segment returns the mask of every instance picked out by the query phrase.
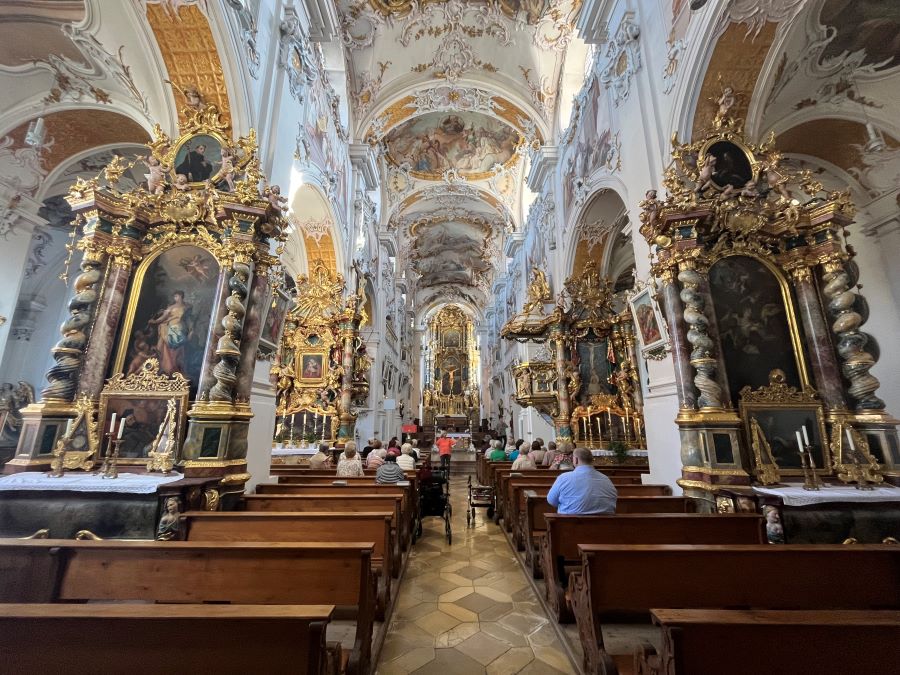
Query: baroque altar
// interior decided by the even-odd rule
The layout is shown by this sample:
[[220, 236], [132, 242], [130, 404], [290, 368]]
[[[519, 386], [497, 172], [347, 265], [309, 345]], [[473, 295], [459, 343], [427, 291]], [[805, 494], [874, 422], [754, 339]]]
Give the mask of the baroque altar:
[[480, 401], [478, 382], [478, 369], [479, 357], [474, 335], [473, 321], [457, 306], [450, 305], [443, 308], [429, 320], [427, 325], [428, 335], [425, 352], [425, 385], [423, 389], [423, 418], [425, 427], [436, 424], [458, 428], [478, 428]]
[[681, 436], [682, 478], [678, 481], [685, 491], [715, 509], [717, 495], [739, 485], [778, 483], [783, 477], [820, 476], [827, 482], [848, 482], [859, 474], [874, 482], [900, 482], [900, 450], [895, 421], [876, 394], [880, 382], [869, 372], [876, 359], [866, 346], [870, 338], [861, 329], [868, 309], [857, 289], [859, 273], [847, 230], [855, 211], [848, 192], [825, 192], [808, 171], [795, 170], [775, 149], [773, 136], [758, 145], [743, 137], [742, 122], [731, 115], [731, 100], [723, 94], [713, 125], [695, 142], [682, 143], [673, 137], [673, 162], [665, 177], [666, 199], [659, 199], [654, 189], [642, 201], [641, 232], [651, 247], [652, 270], [660, 293], [671, 343], [679, 402], [678, 424]]
[[524, 309], [508, 321], [501, 331], [501, 337], [522, 342], [546, 343], [552, 350], [545, 358], [527, 361], [514, 367], [515, 398], [522, 407], [532, 406], [553, 418], [558, 439], [570, 439], [580, 447], [604, 450], [619, 450], [623, 457], [628, 449], [646, 447], [643, 422], [643, 403], [637, 373], [637, 350], [632, 314], [613, 294], [611, 280], [601, 277], [594, 260], [588, 260], [582, 271], [566, 280], [551, 313], [545, 309], [554, 300], [545, 273], [540, 269], [534, 269]]
[[316, 261], [311, 274], [297, 277], [295, 305], [286, 315], [284, 332], [272, 371], [277, 387], [277, 414], [275, 440], [279, 450], [320, 442], [341, 445], [353, 439], [356, 416], [352, 409], [355, 402], [365, 400], [369, 391], [368, 375], [371, 365], [365, 346], [359, 335], [359, 328], [366, 320], [363, 299], [359, 293], [352, 293], [344, 299], [345, 283], [342, 275], [330, 271], [322, 261]]
[[[215, 106], [198, 100], [184, 110], [178, 136], [171, 139], [157, 124], [145, 155], [130, 164], [117, 155], [94, 179], [77, 179], [66, 198], [76, 215], [63, 280], [74, 258], [80, 258], [60, 338], [51, 351], [54, 362], [38, 402], [23, 409], [20, 437], [15, 457], [6, 465], [6, 473], [48, 470], [62, 439], [76, 449], [94, 446], [88, 424], [69, 432], [69, 422], [86, 414], [102, 432], [110, 424], [106, 417], [116, 411], [135, 439], [129, 452], [131, 463], [140, 466], [171, 449], [174, 466], [186, 479], [215, 484], [214, 503], [241, 493], [249, 475], [246, 471], [247, 437], [251, 413], [249, 401], [258, 344], [280, 264], [271, 252], [284, 237], [283, 199], [277, 186], [268, 186], [259, 168], [255, 131], [234, 140]], [[185, 389], [174, 408], [172, 393], [144, 391], [125, 401], [120, 395], [115, 410], [102, 394], [107, 378], [124, 383], [146, 371], [151, 362], [161, 376], [182, 378]], [[130, 187], [121, 178], [140, 161], [146, 165], [146, 182]], [[90, 470], [101, 458], [93, 452], [79, 468]]]

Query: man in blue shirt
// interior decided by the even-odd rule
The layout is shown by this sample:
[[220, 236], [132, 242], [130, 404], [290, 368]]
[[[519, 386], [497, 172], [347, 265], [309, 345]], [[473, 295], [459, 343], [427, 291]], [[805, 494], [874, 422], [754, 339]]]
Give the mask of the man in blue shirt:
[[577, 515], [600, 514], [615, 514], [617, 491], [608, 477], [593, 468], [593, 457], [589, 449], [579, 448], [573, 452], [574, 470], [561, 475], [556, 479], [547, 496], [548, 503], [557, 508], [557, 513]]

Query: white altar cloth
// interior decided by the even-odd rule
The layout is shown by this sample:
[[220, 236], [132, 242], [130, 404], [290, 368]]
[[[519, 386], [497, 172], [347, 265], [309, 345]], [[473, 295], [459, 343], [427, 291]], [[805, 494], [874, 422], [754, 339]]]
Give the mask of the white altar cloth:
[[882, 485], [872, 490], [859, 490], [853, 487], [837, 486], [824, 486], [818, 491], [808, 491], [800, 487], [770, 488], [754, 487], [753, 491], [758, 494], [780, 498], [785, 506], [806, 506], [825, 503], [838, 502], [855, 502], [855, 503], [900, 501], [900, 488]]
[[280, 448], [272, 448], [272, 456], [311, 456], [317, 453], [317, 447], [284, 447]]
[[70, 472], [61, 477], [53, 477], [43, 472], [22, 472], [0, 478], [0, 491], [61, 491], [142, 494], [154, 494], [159, 486], [183, 479], [181, 474], [173, 473], [172, 475], [120, 473], [117, 479], [106, 479], [92, 473], [82, 473]]

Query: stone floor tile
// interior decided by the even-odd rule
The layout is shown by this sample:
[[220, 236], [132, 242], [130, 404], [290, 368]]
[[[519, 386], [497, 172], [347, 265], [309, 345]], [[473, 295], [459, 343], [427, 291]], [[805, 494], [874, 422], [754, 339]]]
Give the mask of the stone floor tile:
[[464, 622], [478, 622], [479, 620], [478, 614], [462, 607], [455, 603], [442, 603], [438, 602], [438, 609]]
[[570, 666], [563, 670], [559, 670], [554, 668], [542, 661], [536, 659], [520, 671], [519, 671], [518, 675], [572, 675], [576, 672]]
[[493, 600], [483, 595], [476, 592], [474, 592], [456, 601], [457, 604], [466, 609], [479, 613], [488, 609], [498, 604]]
[[456, 646], [456, 649], [477, 661], [485, 666], [510, 649], [509, 645], [482, 632], [479, 632]]
[[422, 667], [433, 660], [435, 656], [435, 649], [430, 645], [409, 650], [401, 656], [391, 662], [399, 666], [409, 672]]
[[525, 636], [513, 631], [497, 622], [485, 621], [480, 621], [481, 631], [493, 637], [506, 643], [512, 647], [525, 647], [530, 645]]
[[548, 646], [532, 645], [533, 650], [536, 658], [550, 666], [564, 672], [571, 668], [570, 661], [564, 652], [556, 648]]
[[461, 623], [460, 620], [440, 611], [435, 611], [427, 614], [416, 620], [416, 625], [424, 630], [434, 636], [438, 635]]
[[433, 638], [434, 647], [439, 648], [455, 647], [464, 640], [479, 632], [480, 628], [480, 624], [476, 622], [470, 623], [462, 623], [441, 634]]
[[534, 654], [530, 648], [517, 647], [511, 649], [496, 659], [487, 666], [486, 671], [487, 675], [514, 675], [518, 673], [526, 666], [534, 660]]
[[487, 572], [485, 570], [473, 565], [466, 565], [466, 566], [456, 570], [455, 573], [465, 578], [474, 580], [484, 576]]
[[442, 573], [441, 578], [447, 581], [450, 581], [458, 586], [462, 586], [473, 587], [473, 584], [472, 580], [458, 575], [454, 573]]
[[414, 621], [425, 615], [437, 610], [437, 602], [420, 602], [418, 604], [408, 608], [397, 611], [395, 611], [394, 618], [397, 620], [409, 620]]
[[505, 616], [513, 610], [513, 605], [510, 603], [495, 603], [484, 611], [479, 612], [479, 617], [480, 621], [496, 621]]
[[484, 675], [485, 669], [479, 662], [453, 648], [435, 649], [435, 659], [421, 668], [413, 671], [414, 675]]
[[530, 634], [549, 621], [542, 617], [516, 611], [512, 611], [500, 619], [500, 623], [514, 631], [525, 634]]
[[474, 589], [470, 587], [456, 587], [454, 589], [444, 593], [439, 596], [438, 601], [446, 603], [449, 602], [456, 602], [470, 595], [474, 592]]

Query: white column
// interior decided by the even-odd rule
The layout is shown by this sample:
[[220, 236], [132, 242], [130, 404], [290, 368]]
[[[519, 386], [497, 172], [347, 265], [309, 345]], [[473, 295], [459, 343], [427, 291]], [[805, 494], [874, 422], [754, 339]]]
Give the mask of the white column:
[[253, 490], [258, 483], [268, 481], [270, 477], [271, 454], [276, 416], [276, 392], [269, 380], [270, 363], [266, 361], [256, 361], [250, 399], [250, 405], [254, 416], [251, 420], [248, 435], [247, 466], [252, 478], [245, 484], [248, 491]]

